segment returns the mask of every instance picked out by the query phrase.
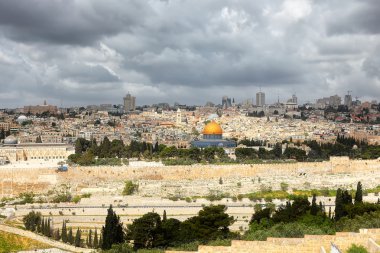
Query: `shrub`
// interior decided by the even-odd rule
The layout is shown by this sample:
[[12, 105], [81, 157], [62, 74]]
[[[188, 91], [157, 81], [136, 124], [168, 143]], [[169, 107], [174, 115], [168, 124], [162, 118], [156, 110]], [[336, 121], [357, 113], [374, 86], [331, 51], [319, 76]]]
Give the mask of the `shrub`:
[[40, 212], [36, 212], [32, 211], [27, 214], [27, 215], [23, 217], [23, 222], [26, 229], [34, 232], [34, 230], [35, 232], [39, 223], [40, 225], [40, 223], [42, 219], [41, 214]]
[[289, 186], [287, 183], [283, 182], [281, 182], [280, 186], [282, 191], [287, 191]]
[[347, 251], [347, 253], [368, 253], [368, 252], [364, 247], [359, 245], [359, 246], [355, 244], [353, 244]]
[[133, 182], [129, 180], [125, 182], [125, 185], [123, 190], [122, 195], [131, 195], [136, 191], [138, 190], [138, 184], [133, 184]]

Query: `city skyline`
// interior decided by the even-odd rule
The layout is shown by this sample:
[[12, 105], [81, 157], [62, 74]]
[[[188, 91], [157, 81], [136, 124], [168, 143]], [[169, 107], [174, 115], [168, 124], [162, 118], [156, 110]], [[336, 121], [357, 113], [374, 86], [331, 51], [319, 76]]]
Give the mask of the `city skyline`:
[[[58, 106], [73, 106], [103, 103], [119, 104], [122, 96], [129, 92], [138, 98], [137, 105], [152, 104], [162, 102], [204, 105], [207, 101], [219, 102], [221, 97], [226, 95], [239, 101], [254, 98], [260, 87], [266, 95], [266, 103], [275, 103], [278, 97], [284, 102], [296, 93], [300, 103], [336, 94], [343, 98], [350, 90], [353, 98], [371, 101], [380, 97], [380, 71], [379, 6], [374, 0], [358, 1], [331, 1], [289, 0], [268, 2], [264, 1], [231, 1], [223, 2], [208, 0], [195, 4], [191, 1], [174, 2], [170, 1], [107, 1], [55, 2], [49, 1], [45, 3], [21, 0], [0, 2], [0, 91], [1, 107], [21, 107], [27, 104], [38, 104], [45, 99]], [[31, 4], [35, 8], [23, 8]]]

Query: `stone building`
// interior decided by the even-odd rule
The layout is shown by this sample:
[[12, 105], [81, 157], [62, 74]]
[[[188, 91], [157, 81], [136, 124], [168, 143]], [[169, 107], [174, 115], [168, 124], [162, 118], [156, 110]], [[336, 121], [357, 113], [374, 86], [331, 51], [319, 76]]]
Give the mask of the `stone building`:
[[52, 143], [48, 144], [42, 143], [37, 143], [19, 144], [17, 139], [13, 136], [9, 136], [4, 140], [4, 144], [0, 148], [0, 157], [2, 164], [7, 163], [15, 163], [25, 161], [55, 161], [59, 162], [67, 159], [69, 155], [74, 154], [75, 152], [74, 148], [65, 144], [59, 143]]

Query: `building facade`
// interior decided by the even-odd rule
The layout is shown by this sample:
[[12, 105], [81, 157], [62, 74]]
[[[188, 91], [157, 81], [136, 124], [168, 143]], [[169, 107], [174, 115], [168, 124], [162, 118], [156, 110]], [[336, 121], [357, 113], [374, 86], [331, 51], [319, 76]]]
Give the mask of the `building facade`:
[[0, 164], [13, 163], [21, 162], [26, 161], [58, 161], [56, 162], [67, 160], [69, 155], [76, 153], [73, 147], [62, 143], [56, 144], [33, 143], [23, 144], [19, 144], [16, 138], [12, 136], [5, 138], [4, 145], [0, 146]]
[[35, 114], [40, 114], [44, 113], [57, 114], [58, 110], [57, 106], [50, 105], [49, 106], [45, 100], [43, 105], [28, 106], [24, 106], [24, 110], [23, 108], [24, 113]]
[[260, 106], [261, 107], [265, 105], [265, 93], [260, 91], [261, 92], [256, 93], [256, 106]]
[[125, 112], [134, 111], [135, 109], [135, 105], [136, 97], [135, 97], [128, 93], [123, 99], [124, 101], [124, 108]]

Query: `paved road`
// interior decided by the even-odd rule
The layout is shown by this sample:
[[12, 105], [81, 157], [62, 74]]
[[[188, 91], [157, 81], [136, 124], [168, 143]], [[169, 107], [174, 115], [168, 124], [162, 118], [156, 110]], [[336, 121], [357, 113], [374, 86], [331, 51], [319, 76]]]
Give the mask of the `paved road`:
[[93, 252], [93, 250], [87, 249], [78, 248], [67, 244], [50, 239], [39, 235], [32, 232], [23, 230], [18, 228], [11, 227], [3, 225], [0, 224], [0, 231], [2, 231], [15, 234], [32, 239], [51, 246], [55, 248], [57, 248], [71, 252], [81, 252], [86, 253]]

